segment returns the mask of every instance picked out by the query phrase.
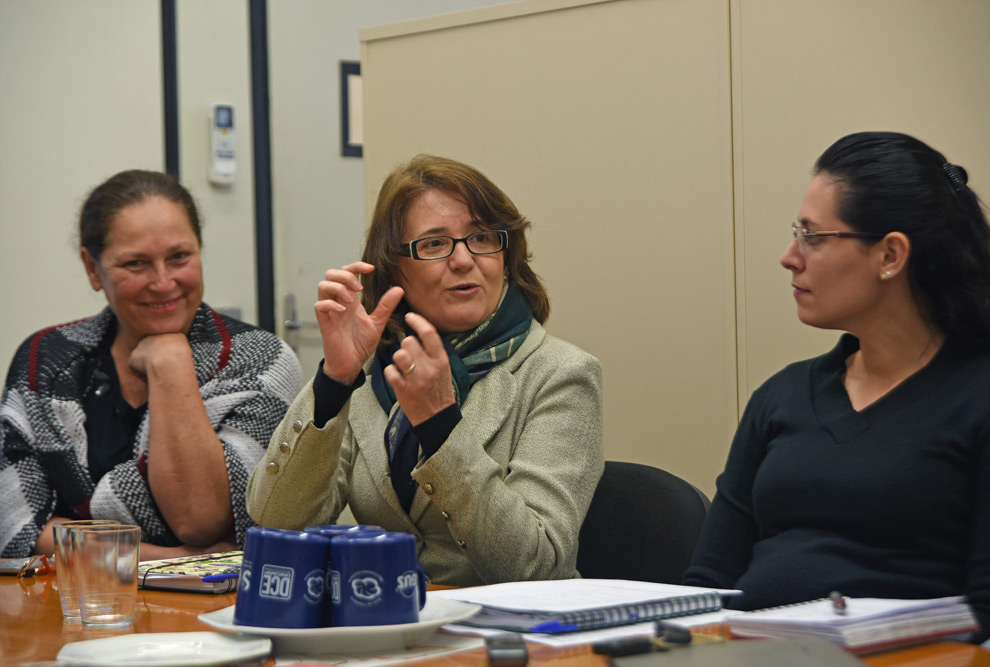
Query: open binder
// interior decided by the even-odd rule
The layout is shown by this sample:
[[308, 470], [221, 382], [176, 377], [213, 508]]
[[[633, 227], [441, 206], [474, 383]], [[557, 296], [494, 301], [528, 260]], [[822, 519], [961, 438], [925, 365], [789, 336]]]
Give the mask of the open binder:
[[722, 595], [738, 592], [648, 582], [596, 579], [570, 579], [564, 580], [513, 582], [479, 587], [434, 591], [433, 595], [483, 605], [479, 613], [459, 623], [464, 625], [534, 633], [558, 633], [590, 630], [655, 620], [681, 617], [722, 609]]
[[223, 593], [235, 591], [237, 587], [243, 551], [231, 551], [202, 555], [141, 562], [138, 569], [138, 583], [140, 588], [209, 593]]
[[914, 600], [867, 598], [846, 598], [845, 610], [837, 611], [832, 601], [825, 599], [738, 614], [728, 617], [726, 622], [733, 635], [744, 637], [785, 638], [808, 637], [821, 637], [842, 645], [854, 653], [874, 652], [908, 644], [921, 643], [951, 636], [967, 634], [979, 628], [974, 615], [962, 596]]

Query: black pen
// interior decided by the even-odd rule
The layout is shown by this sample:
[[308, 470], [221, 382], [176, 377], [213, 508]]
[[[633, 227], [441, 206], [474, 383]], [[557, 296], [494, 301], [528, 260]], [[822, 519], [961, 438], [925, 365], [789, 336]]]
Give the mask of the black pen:
[[832, 591], [829, 595], [829, 599], [831, 600], [833, 612], [838, 615], [845, 615], [847, 612], [847, 607], [846, 600], [839, 591]]

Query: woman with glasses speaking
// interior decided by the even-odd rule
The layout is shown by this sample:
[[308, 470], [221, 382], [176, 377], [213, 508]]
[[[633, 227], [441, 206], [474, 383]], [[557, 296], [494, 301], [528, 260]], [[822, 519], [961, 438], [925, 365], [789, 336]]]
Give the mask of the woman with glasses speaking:
[[685, 583], [743, 590], [735, 606], [747, 610], [827, 597], [832, 590], [854, 597], [919, 598], [966, 595], [986, 635], [990, 627], [990, 234], [987, 219], [963, 169], [913, 137], [889, 132], [864, 132], [841, 138], [819, 157], [781, 263], [789, 272], [799, 319], [808, 326], [845, 331], [830, 353], [786, 367], [754, 392], [742, 418]]
[[325, 273], [315, 306], [326, 356], [312, 382], [297, 396], [249, 483], [248, 511], [262, 525], [294, 529], [335, 522], [347, 504], [358, 522], [416, 535], [419, 559], [432, 582], [461, 586], [512, 580], [576, 577], [577, 536], [603, 466], [601, 368], [594, 356], [549, 335], [542, 326], [549, 314], [549, 299], [539, 277], [531, 270], [525, 232], [530, 225], [506, 195], [478, 170], [452, 160], [421, 154], [388, 175], [380, 190], [362, 260]]

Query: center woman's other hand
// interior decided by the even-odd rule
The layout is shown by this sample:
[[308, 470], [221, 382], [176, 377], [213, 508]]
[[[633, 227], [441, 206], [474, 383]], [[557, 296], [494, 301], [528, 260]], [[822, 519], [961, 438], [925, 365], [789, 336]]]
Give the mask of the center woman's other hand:
[[373, 312], [369, 316], [361, 302], [360, 295], [362, 288], [358, 275], [374, 272], [374, 266], [365, 262], [356, 262], [339, 269], [333, 269], [326, 272], [325, 279], [318, 284], [318, 300], [313, 307], [320, 328], [324, 355], [323, 372], [332, 379], [343, 384], [350, 385], [356, 380], [365, 362], [375, 350], [388, 319], [404, 295], [402, 288], [393, 287], [384, 294]]
[[423, 317], [415, 313], [407, 313], [405, 322], [419, 335], [404, 338], [399, 349], [393, 354], [393, 363], [384, 369], [384, 375], [394, 390], [397, 400], [412, 425], [416, 426], [456, 402], [448, 357], [441, 338], [435, 327]]

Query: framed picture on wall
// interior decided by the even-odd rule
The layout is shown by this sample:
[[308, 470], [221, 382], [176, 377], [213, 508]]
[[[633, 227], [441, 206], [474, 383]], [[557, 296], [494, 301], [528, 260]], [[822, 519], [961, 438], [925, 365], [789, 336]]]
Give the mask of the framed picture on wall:
[[363, 152], [362, 148], [363, 144], [362, 87], [360, 68], [360, 62], [354, 61], [340, 61], [341, 105], [341, 154], [346, 157], [362, 157]]

